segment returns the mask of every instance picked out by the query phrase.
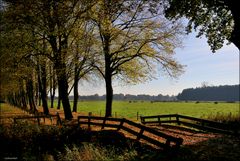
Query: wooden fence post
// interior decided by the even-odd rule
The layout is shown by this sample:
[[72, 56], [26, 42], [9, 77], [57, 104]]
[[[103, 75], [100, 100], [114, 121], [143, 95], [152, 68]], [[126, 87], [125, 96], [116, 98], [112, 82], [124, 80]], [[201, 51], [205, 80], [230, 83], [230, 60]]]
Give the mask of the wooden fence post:
[[40, 124], [40, 119], [37, 115], [37, 120], [39, 126]]
[[51, 126], [53, 124], [53, 120], [51, 114], [50, 117], [49, 117], [51, 122]]
[[59, 113], [57, 112], [56, 116], [57, 114], [57, 125], [62, 125], [61, 119]]
[[158, 115], [158, 122], [160, 126], [161, 124], [160, 115], [159, 117]]
[[16, 118], [14, 118], [14, 124], [18, 123], [16, 122]]
[[145, 124], [145, 118], [142, 116], [140, 116], [141, 122], [143, 124]]
[[117, 129], [118, 132], [121, 128], [122, 128], [123, 124], [125, 121], [125, 119], [123, 118], [120, 123]]
[[170, 141], [171, 140], [167, 139], [165, 144], [169, 147], [170, 147]]
[[101, 129], [105, 129], [104, 128], [106, 121], [107, 117], [104, 117], [103, 122]]
[[135, 140], [139, 141], [140, 140], [142, 135], [143, 135], [144, 129], [145, 128], [141, 128], [141, 129], [138, 135], [137, 134], [137, 139]]
[[179, 116], [180, 115], [176, 114], [176, 120], [178, 125], [180, 125]]
[[45, 117], [43, 117], [44, 121], [44, 125], [45, 123]]
[[89, 112], [88, 117], [88, 129], [90, 129], [90, 124], [92, 113], [93, 112]]

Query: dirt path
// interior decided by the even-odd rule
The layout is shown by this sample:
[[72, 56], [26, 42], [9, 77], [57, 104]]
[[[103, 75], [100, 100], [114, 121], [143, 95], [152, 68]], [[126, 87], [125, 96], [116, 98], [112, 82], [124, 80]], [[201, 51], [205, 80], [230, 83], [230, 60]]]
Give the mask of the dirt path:
[[154, 125], [156, 126], [148, 126], [154, 129], [162, 132], [172, 136], [177, 137], [183, 138], [183, 145], [193, 145], [197, 143], [205, 141], [212, 138], [220, 137], [223, 135], [219, 134], [213, 133], [201, 131], [193, 129], [183, 127], [172, 125], [164, 125], [158, 126]]

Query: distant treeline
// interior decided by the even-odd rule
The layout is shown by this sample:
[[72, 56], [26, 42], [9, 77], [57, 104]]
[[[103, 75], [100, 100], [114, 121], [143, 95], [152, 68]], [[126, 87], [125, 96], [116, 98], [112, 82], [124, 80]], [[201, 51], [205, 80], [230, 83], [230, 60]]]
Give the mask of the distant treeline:
[[184, 89], [182, 92], [183, 93], [178, 94], [177, 98], [178, 100], [191, 101], [240, 101], [239, 94], [240, 93], [239, 89], [239, 85], [225, 85], [223, 86], [210, 86], [195, 88]]
[[[160, 94], [156, 96], [150, 95], [140, 94], [142, 95], [135, 95], [125, 94], [127, 95], [121, 94], [114, 94], [113, 99], [116, 100], [124, 100], [128, 101], [133, 100], [133, 101], [137, 100], [148, 101], [177, 101], [176, 96], [162, 95]], [[79, 96], [79, 100], [105, 100], [106, 96], [107, 95], [103, 95], [101, 96], [97, 94], [93, 95], [83, 96]], [[72, 100], [73, 98], [73, 96], [70, 96], [69, 99]]]

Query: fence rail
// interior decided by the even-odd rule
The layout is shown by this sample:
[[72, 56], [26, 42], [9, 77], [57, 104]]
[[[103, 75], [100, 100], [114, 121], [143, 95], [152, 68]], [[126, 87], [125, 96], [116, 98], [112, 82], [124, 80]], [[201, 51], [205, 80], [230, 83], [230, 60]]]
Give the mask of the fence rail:
[[[114, 128], [117, 130], [123, 130], [135, 136], [138, 141], [142, 139], [161, 148], [166, 149], [178, 149], [184, 140], [181, 138], [177, 138], [155, 130], [138, 123], [128, 120], [124, 118], [114, 118], [106, 117], [86, 116], [78, 116], [78, 122], [79, 126], [83, 125], [87, 125], [90, 129], [91, 125], [100, 126], [102, 130], [106, 127]], [[161, 141], [155, 138], [150, 137], [144, 133], [146, 132], [161, 138]]]
[[231, 126], [227, 124], [214, 121], [187, 116], [176, 114], [170, 114], [168, 115], [164, 115], [146, 116], [140, 116], [142, 125], [143, 124], [158, 124], [160, 125], [166, 123], [176, 123], [179, 125], [184, 125], [190, 127], [196, 128], [202, 130], [220, 133], [229, 134], [239, 135], [239, 129], [233, 126]]
[[14, 117], [13, 119], [15, 124], [16, 122], [17, 124], [17, 120], [30, 120], [32, 119], [37, 121], [38, 125], [42, 124], [41, 123], [41, 118], [45, 124], [45, 122], [46, 119], [50, 119], [51, 123], [52, 124], [53, 124], [53, 120], [56, 119], [56, 125], [62, 125], [62, 122], [60, 117], [59, 114], [54, 115], [48, 114], [50, 115], [45, 115], [41, 113], [38, 113], [38, 115], [30, 116], [26, 116]]

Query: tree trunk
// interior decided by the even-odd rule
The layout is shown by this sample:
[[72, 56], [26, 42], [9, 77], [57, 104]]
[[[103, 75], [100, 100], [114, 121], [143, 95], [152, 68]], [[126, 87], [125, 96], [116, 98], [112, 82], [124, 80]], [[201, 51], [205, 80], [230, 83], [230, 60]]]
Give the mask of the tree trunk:
[[41, 64], [39, 69], [40, 69], [38, 78], [39, 86], [39, 90], [42, 102], [43, 110], [44, 114], [48, 115], [49, 113], [48, 105], [47, 100], [47, 85], [46, 70], [45, 65]]
[[21, 97], [22, 101], [21, 99], [22, 105], [23, 108], [27, 108], [26, 95], [23, 84], [23, 80], [21, 80], [20, 83], [20, 93]]
[[33, 81], [31, 79], [31, 78], [27, 80], [27, 85], [26, 83], [28, 98], [30, 108], [30, 112], [31, 110], [34, 114], [35, 113], [37, 112], [36, 105], [34, 99], [33, 85]]
[[62, 77], [64, 76], [58, 76], [58, 86], [59, 92], [63, 107], [65, 116], [65, 119], [70, 120], [73, 118], [71, 111], [70, 104], [68, 96], [68, 84], [66, 76]]
[[[38, 106], [41, 106], [42, 105], [42, 98], [41, 98], [41, 93], [39, 92], [39, 94], [38, 94]], [[40, 91], [40, 90], [39, 90]]]
[[[57, 79], [58, 83], [59, 97], [61, 99], [64, 111], [65, 119], [70, 120], [73, 118], [71, 111], [70, 104], [68, 96], [68, 84], [66, 70], [65, 58], [67, 49], [67, 35], [64, 35], [64, 37], [62, 41], [61, 38], [61, 34], [58, 38], [60, 39], [57, 41], [57, 37], [53, 35], [49, 35], [49, 41], [51, 45], [53, 51], [54, 59], [54, 67], [56, 70]], [[59, 44], [59, 45], [56, 44], [60, 43]]]
[[58, 100], [57, 109], [60, 110], [61, 106], [61, 100], [60, 91], [59, 93]]
[[112, 104], [113, 96], [112, 81], [111, 76], [106, 76], [105, 80], [106, 86], [106, 106], [105, 117], [111, 117], [112, 115]]
[[111, 58], [109, 54], [110, 47], [109, 40], [109, 36], [105, 36], [104, 50], [105, 58], [105, 76], [106, 92], [106, 107], [105, 116], [107, 117], [111, 117], [112, 115], [112, 101], [113, 97], [112, 80], [112, 75], [111, 62]]
[[78, 78], [75, 78], [74, 81], [74, 95], [73, 108], [73, 112], [77, 112], [78, 97], [79, 96], [78, 91]]
[[51, 108], [55, 107], [54, 106], [54, 102], [56, 87], [55, 72], [53, 70], [51, 64], [50, 67], [50, 92], [51, 104]]
[[55, 95], [51, 95], [51, 106], [50, 104], [51, 107], [49, 108], [54, 108], [54, 101]]

